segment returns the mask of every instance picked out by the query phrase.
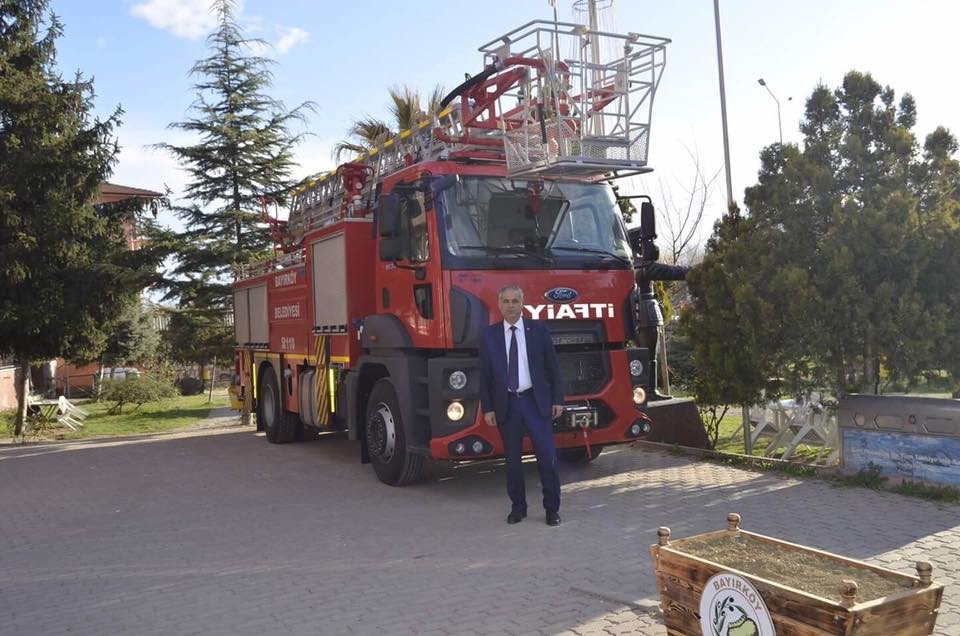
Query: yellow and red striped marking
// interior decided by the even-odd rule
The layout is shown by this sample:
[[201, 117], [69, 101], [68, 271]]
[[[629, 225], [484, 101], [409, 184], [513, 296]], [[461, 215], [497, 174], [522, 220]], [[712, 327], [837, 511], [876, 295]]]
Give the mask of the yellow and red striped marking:
[[315, 386], [317, 405], [316, 422], [324, 428], [329, 424], [330, 406], [331, 402], [329, 397], [330, 393], [329, 362], [329, 341], [328, 336], [318, 334], [315, 338]]

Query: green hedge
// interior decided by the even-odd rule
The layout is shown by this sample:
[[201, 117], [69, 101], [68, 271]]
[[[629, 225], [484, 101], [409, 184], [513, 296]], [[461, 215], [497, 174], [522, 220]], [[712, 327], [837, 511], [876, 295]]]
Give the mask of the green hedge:
[[174, 397], [177, 393], [174, 387], [168, 382], [147, 376], [142, 376], [121, 380], [104, 381], [101, 396], [101, 400], [114, 403], [108, 413], [122, 413], [123, 406], [127, 404], [135, 404], [137, 409], [144, 403], [159, 401], [166, 398]]

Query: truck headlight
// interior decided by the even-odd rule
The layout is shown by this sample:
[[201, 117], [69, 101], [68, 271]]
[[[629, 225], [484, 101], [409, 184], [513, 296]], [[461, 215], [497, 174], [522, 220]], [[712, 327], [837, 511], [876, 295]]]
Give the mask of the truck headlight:
[[631, 375], [635, 377], [641, 376], [643, 372], [643, 363], [639, 360], [631, 360], [629, 364], [629, 370]]
[[646, 399], [646, 392], [642, 387], [638, 386], [633, 388], [633, 400], [636, 405], [640, 405], [644, 403]]
[[466, 374], [462, 370], [457, 370], [450, 374], [448, 379], [448, 383], [451, 389], [456, 390], [462, 390], [466, 386], [467, 380]]
[[463, 405], [458, 401], [452, 401], [447, 408], [447, 415], [448, 419], [455, 422], [460, 420], [464, 417], [465, 411]]

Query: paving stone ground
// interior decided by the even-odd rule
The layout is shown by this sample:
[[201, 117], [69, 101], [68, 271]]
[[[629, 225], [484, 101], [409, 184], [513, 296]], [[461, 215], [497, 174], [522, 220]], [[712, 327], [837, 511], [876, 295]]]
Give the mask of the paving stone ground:
[[911, 573], [914, 559], [930, 559], [936, 580], [948, 583], [936, 633], [960, 635], [960, 506], [722, 466], [670, 454], [626, 447], [609, 449], [591, 465], [563, 468], [563, 525], [547, 528], [533, 495], [538, 489], [534, 464], [527, 465], [530, 516], [523, 523], [508, 527], [503, 465], [497, 462], [438, 467], [428, 484], [400, 489], [383, 486], [358, 459], [357, 445], [338, 435], [286, 446], [271, 445], [229, 413], [219, 411], [194, 431], [156, 437], [0, 447], [0, 634], [664, 634], [648, 550], [660, 525], [671, 526], [674, 537], [721, 529], [728, 511], [741, 512], [744, 528]]

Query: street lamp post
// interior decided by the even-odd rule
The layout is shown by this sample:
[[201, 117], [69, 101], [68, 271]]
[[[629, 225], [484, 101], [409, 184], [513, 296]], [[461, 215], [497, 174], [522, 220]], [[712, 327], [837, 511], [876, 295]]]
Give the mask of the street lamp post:
[[778, 123], [779, 137], [780, 146], [783, 146], [782, 129], [780, 103], [763, 78], [757, 80], [760, 85], [763, 86], [774, 100], [776, 104], [777, 108]]
[[719, 8], [719, 0], [714, 0], [715, 25], [718, 67], [719, 85], [721, 108], [722, 126], [727, 197], [727, 205], [728, 211], [733, 209], [734, 203], [732, 192], [732, 183], [726, 106], [722, 51], [720, 19]]

